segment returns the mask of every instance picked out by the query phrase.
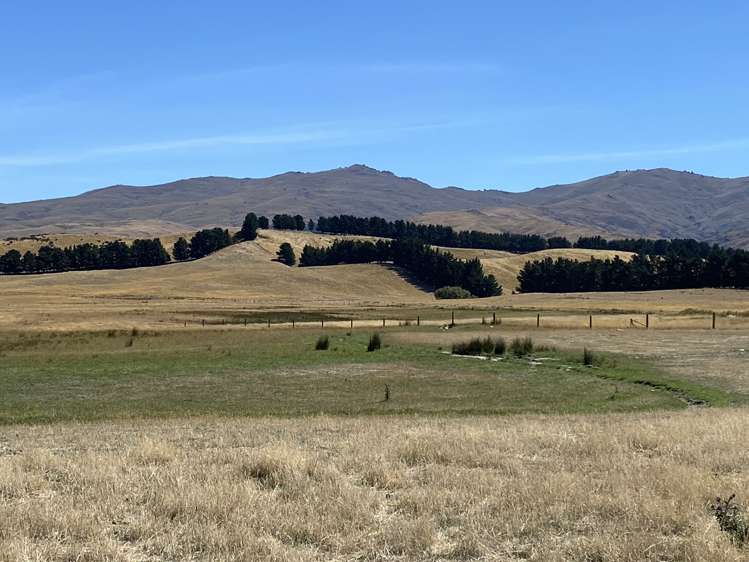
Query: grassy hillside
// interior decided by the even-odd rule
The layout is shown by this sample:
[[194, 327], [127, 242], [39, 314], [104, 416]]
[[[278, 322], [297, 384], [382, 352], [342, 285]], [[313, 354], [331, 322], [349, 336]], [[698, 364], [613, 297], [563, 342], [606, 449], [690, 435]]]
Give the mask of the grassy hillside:
[[[211, 318], [213, 312], [264, 309], [360, 310], [369, 307], [423, 307], [474, 303], [482, 307], [509, 304], [506, 297], [449, 303], [435, 300], [433, 296], [410, 283], [398, 271], [386, 266], [369, 264], [306, 268], [288, 267], [275, 261], [277, 248], [287, 240], [299, 255], [305, 244], [324, 246], [341, 237], [307, 232], [263, 230], [256, 241], [238, 244], [200, 260], [152, 268], [14, 276], [0, 276], [0, 301], [3, 305], [0, 318], [7, 325], [98, 327], [141, 325], [155, 322], [175, 322], [194, 313], [197, 318]], [[613, 253], [584, 250], [547, 251], [522, 256], [490, 251], [447, 249], [464, 259], [479, 255], [489, 272], [494, 273], [505, 287], [506, 295], [512, 292], [519, 269], [526, 260], [551, 255], [562, 255], [587, 259], [592, 255], [608, 256]], [[82, 241], [93, 241], [82, 236]]]
[[571, 249], [553, 249], [523, 254], [514, 254], [502, 251], [444, 248], [461, 259], [470, 259], [476, 257], [480, 259], [487, 273], [494, 274], [507, 293], [515, 290], [517, 283], [517, 277], [520, 271], [527, 262], [541, 260], [549, 257], [553, 259], [565, 258], [579, 261], [593, 259], [612, 259], [617, 256], [625, 260], [631, 259], [633, 253], [604, 250]]

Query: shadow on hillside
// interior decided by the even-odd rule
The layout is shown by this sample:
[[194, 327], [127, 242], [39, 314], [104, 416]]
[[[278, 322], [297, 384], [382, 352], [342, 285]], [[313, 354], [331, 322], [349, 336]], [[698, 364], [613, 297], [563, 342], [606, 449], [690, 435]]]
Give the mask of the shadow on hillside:
[[432, 285], [421, 282], [406, 270], [390, 263], [379, 263], [384, 267], [395, 273], [405, 281], [419, 289], [425, 292], [431, 293], [437, 288]]

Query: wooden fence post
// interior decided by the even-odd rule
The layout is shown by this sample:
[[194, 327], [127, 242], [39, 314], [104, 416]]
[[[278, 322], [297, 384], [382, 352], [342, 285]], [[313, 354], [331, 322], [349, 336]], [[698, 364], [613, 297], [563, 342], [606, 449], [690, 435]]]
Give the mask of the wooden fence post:
[[271, 326], [271, 322], [270, 317], [267, 322], [267, 327], [270, 328]]
[[536, 327], [539, 328], [540, 326], [540, 314], [541, 313], [537, 314], [537, 322]]
[[455, 315], [454, 311], [451, 311], [451, 326], [455, 326]]
[[646, 329], [649, 329], [649, 313], [646, 313], [646, 320], [645, 325]]
[[593, 327], [593, 316], [591, 315], [589, 315], [589, 329], [592, 329]]
[[350, 328], [353, 329], [354, 325], [354, 321], [353, 319], [354, 318], [350, 319]]
[[712, 314], [712, 328], [713, 330], [716, 329], [716, 314], [714, 311]]
[[324, 319], [321, 319], [321, 328], [324, 328]]
[[493, 312], [492, 321], [492, 325], [495, 325], [496, 323], [496, 312]]
[[384, 328], [386, 324], [386, 321], [384, 317], [382, 320], [382, 327]]
[[420, 316], [417, 315], [417, 327], [420, 326]]

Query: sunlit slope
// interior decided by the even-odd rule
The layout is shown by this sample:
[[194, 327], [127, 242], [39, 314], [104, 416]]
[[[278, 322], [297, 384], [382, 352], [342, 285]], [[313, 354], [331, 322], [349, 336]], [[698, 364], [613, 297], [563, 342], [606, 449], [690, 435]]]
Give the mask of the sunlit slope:
[[433, 296], [412, 285], [391, 268], [373, 264], [307, 268], [288, 267], [273, 260], [281, 239], [288, 239], [297, 249], [303, 245], [308, 235], [297, 233], [273, 233], [255, 242], [237, 244], [200, 260], [147, 268], [34, 275], [0, 276], [0, 323], [6, 327], [98, 329], [113, 326], [129, 326], [176, 325], [192, 314], [198, 319], [229, 312], [262, 309], [349, 309], [369, 306], [416, 305], [434, 302]]
[[617, 256], [625, 260], [631, 259], [633, 253], [604, 250], [593, 250], [572, 248], [566, 249], [552, 249], [524, 254], [514, 254], [506, 252], [487, 250], [445, 248], [443, 249], [462, 259], [470, 259], [476, 257], [480, 259], [486, 272], [494, 275], [507, 294], [517, 287], [517, 276], [527, 261], [537, 261], [549, 257], [553, 259], [564, 258], [580, 261], [593, 258], [602, 260], [611, 259]]

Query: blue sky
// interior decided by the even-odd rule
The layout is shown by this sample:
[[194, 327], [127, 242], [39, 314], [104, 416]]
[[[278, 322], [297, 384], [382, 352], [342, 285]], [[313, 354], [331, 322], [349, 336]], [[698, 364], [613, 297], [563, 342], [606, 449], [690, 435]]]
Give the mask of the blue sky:
[[518, 190], [582, 179], [620, 169], [671, 167], [720, 176], [749, 176], [749, 43], [746, 39], [749, 3], [736, 1], [526, 2], [353, 2], [224, 2], [220, 1], [36, 2], [7, 1], [0, 8], [0, 201], [9, 202], [69, 195], [115, 183], [152, 184], [187, 177], [211, 175], [261, 177], [289, 170], [313, 171], [360, 163], [421, 179], [433, 185]]

